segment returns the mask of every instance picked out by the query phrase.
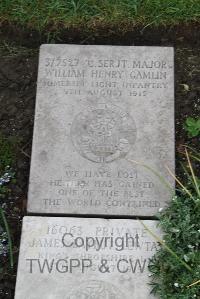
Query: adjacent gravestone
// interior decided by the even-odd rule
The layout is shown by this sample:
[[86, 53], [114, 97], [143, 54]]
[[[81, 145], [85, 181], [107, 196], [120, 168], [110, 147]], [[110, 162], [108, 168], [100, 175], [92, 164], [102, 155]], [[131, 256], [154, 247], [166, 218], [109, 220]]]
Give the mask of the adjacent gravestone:
[[174, 166], [174, 61], [173, 47], [140, 47], [60, 45], [42, 45], [40, 54], [35, 122], [30, 179], [28, 209], [29, 213], [117, 215], [153, 216], [170, 198], [170, 193], [153, 172], [140, 164], [145, 164], [168, 180], [167, 172], [163, 166], [168, 165], [173, 172]]
[[[156, 298], [150, 292], [148, 266], [149, 260], [159, 247], [158, 243], [152, 238], [139, 221], [135, 220], [116, 219], [114, 220], [78, 218], [69, 218], [41, 217], [25, 217], [23, 221], [22, 235], [18, 269], [15, 299], [36, 299], [45, 297], [45, 299], [77, 299], [81, 298], [94, 299], [103, 299], [107, 298], [111, 299], [130, 299], [134, 298], [141, 299], [147, 299]], [[157, 222], [148, 220], [143, 222], [156, 234], [160, 236], [160, 231], [156, 228]]]

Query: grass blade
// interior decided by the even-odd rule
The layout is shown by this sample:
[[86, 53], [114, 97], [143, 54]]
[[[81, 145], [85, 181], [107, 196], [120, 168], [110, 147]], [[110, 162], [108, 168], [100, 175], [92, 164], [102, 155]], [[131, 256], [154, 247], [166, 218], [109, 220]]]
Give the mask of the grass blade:
[[198, 158], [198, 157], [191, 154], [189, 154], [189, 156], [198, 161], [199, 162], [200, 162], [200, 158]]
[[142, 166], [152, 172], [155, 176], [159, 178], [159, 179], [166, 187], [168, 189], [173, 193], [174, 193], [174, 190], [170, 185], [159, 173], [149, 166], [140, 162], [133, 160], [129, 159], [125, 159], [128, 161], [135, 164]]
[[[192, 147], [187, 145], [180, 145], [185, 148], [184, 149], [186, 148], [190, 150], [192, 150], [190, 151], [194, 153], [189, 153], [188, 151], [188, 155], [192, 158], [199, 162], [200, 162], [200, 153]], [[180, 152], [180, 153], [185, 155], [185, 152]]]
[[190, 159], [188, 153], [187, 149], [185, 147], [185, 151], [188, 163], [192, 176], [195, 188], [198, 195], [200, 198], [200, 192], [198, 184], [194, 173], [193, 167], [192, 167]]
[[174, 251], [165, 244], [163, 240], [156, 235], [153, 231], [148, 228], [149, 227], [145, 225], [142, 220], [138, 219], [139, 221], [144, 227], [154, 238], [155, 239], [168, 251], [171, 255], [175, 257], [178, 262], [182, 264], [185, 268], [191, 272], [192, 272], [192, 268], [181, 259]]
[[183, 189], [190, 197], [190, 198], [194, 199], [192, 195], [189, 191], [180, 181], [172, 172], [167, 165], [165, 167], [169, 173], [176, 181]]
[[200, 280], [197, 281], [193, 283], [186, 287], [188, 287], [188, 288], [198, 284], [200, 284]]

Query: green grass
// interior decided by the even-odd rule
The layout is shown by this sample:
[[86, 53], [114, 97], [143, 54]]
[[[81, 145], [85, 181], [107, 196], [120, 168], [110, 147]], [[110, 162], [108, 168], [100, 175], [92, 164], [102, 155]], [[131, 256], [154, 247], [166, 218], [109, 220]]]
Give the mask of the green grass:
[[40, 31], [49, 28], [49, 30], [58, 29], [62, 27], [78, 26], [79, 25], [94, 26], [97, 24], [120, 24], [121, 22], [134, 25], [142, 24], [143, 26], [147, 26], [151, 24], [172, 24], [181, 22], [196, 21], [200, 18], [200, 0], [42, 0], [0, 0], [0, 22], [7, 21], [11, 23], [15, 22], [26, 27], [36, 29]]
[[[167, 209], [163, 211], [158, 215], [160, 222], [160, 226], [164, 234], [164, 244], [151, 261], [149, 267], [152, 274], [152, 283], [153, 293], [157, 295], [161, 299], [185, 299], [200, 298], [200, 231], [200, 179], [195, 174], [189, 158], [186, 151], [186, 155], [189, 165], [182, 167], [187, 176], [187, 182], [184, 186], [184, 188], [180, 187], [170, 203]], [[200, 154], [191, 152], [190, 156], [194, 157], [195, 164], [199, 162]]]

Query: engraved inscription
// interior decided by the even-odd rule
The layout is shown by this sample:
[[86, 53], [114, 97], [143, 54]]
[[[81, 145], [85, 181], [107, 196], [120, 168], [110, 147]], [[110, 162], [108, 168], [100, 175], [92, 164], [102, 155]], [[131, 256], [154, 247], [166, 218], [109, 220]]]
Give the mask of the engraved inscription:
[[37, 86], [37, 99], [32, 161], [31, 166], [28, 209], [30, 213], [35, 213], [85, 215], [154, 216], [160, 208], [164, 208], [171, 197], [171, 193], [148, 168], [152, 168], [169, 182], [173, 189], [174, 183], [163, 165], [168, 165], [173, 172], [174, 168], [174, 76], [173, 48], [169, 47], [134, 47], [82, 45], [51, 45], [42, 45], [40, 56], [40, 61]]
[[72, 291], [71, 295], [67, 296], [66, 299], [87, 299], [117, 299], [126, 298], [117, 287], [112, 284], [101, 281], [91, 280], [93, 281], [88, 281], [81, 284], [81, 285], [77, 290], [77, 288], [73, 291]]
[[80, 154], [80, 155], [89, 160], [98, 163], [107, 163], [126, 156], [129, 151], [136, 140], [136, 127], [134, 122], [130, 115], [122, 110], [122, 109], [116, 106], [105, 104], [98, 104], [95, 108], [91, 108], [85, 112], [82, 112], [76, 116], [71, 128], [71, 138], [76, 149]]

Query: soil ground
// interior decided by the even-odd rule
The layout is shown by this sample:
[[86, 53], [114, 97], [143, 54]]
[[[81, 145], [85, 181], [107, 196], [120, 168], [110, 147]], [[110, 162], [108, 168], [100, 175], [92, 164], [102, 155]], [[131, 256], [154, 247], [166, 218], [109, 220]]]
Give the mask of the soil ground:
[[[16, 147], [17, 160], [16, 167], [16, 183], [11, 186], [12, 191], [5, 203], [5, 207], [12, 234], [14, 245], [15, 268], [11, 271], [9, 268], [8, 257], [0, 258], [0, 263], [4, 264], [4, 273], [0, 275], [0, 298], [4, 299], [9, 299], [13, 298], [14, 292], [18, 251], [21, 232], [21, 220], [26, 211], [27, 192], [29, 172], [33, 127], [36, 90], [36, 85], [38, 62], [38, 48], [39, 44], [45, 41], [45, 37], [39, 35], [35, 32], [26, 32], [20, 29], [13, 28], [5, 26], [1, 28], [0, 38], [4, 41], [0, 47], [0, 132], [7, 136], [15, 136], [20, 141]], [[113, 28], [109, 32], [102, 29], [96, 34], [82, 34], [81, 29], [77, 31], [63, 31], [56, 42], [67, 43], [90, 44], [135, 45], [148, 45], [171, 46], [175, 46], [175, 99], [176, 147], [177, 153], [181, 151], [181, 144], [187, 144], [197, 149], [200, 141], [196, 138], [190, 139], [184, 129], [183, 124], [187, 116], [197, 117], [200, 113], [200, 78], [199, 74], [200, 70], [200, 31], [197, 24], [192, 24], [184, 27], [178, 26], [166, 28], [164, 27], [148, 28], [144, 30], [137, 28], [122, 35], [118, 30]], [[177, 163], [181, 158], [179, 153]]]

